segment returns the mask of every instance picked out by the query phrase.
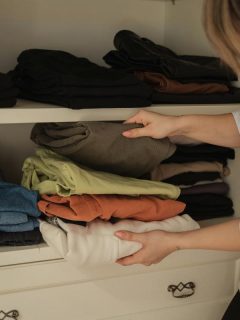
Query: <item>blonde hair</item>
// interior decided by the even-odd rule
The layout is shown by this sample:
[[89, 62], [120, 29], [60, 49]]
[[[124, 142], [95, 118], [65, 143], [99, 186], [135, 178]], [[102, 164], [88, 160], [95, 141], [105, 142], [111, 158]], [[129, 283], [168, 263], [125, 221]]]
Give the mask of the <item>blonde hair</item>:
[[240, 74], [240, 0], [205, 0], [204, 7], [204, 24], [207, 36], [218, 52], [218, 53], [222, 60], [232, 68], [236, 73]]

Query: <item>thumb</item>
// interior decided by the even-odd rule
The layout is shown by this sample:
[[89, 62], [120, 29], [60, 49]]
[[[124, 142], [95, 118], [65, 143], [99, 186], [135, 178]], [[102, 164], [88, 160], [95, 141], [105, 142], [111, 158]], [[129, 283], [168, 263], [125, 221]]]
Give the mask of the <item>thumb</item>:
[[148, 136], [150, 135], [147, 132], [146, 127], [142, 127], [144, 128], [137, 128], [129, 130], [123, 132], [122, 135], [128, 138], [134, 138]]
[[143, 241], [142, 234], [138, 233], [134, 233], [129, 231], [125, 231], [119, 230], [121, 231], [117, 231], [113, 234], [122, 240], [132, 241], [139, 242], [142, 244], [143, 244]]

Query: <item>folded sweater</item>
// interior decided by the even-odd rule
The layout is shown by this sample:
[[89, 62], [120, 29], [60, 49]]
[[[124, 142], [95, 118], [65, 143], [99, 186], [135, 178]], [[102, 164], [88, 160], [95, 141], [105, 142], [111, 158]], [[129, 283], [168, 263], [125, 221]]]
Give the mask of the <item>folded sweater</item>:
[[24, 161], [23, 168], [23, 172], [22, 185], [29, 189], [36, 190], [41, 194], [57, 194], [63, 196], [69, 196], [75, 194], [111, 194], [134, 195], [146, 194], [147, 195], [156, 195], [162, 198], [176, 199], [180, 195], [180, 190], [178, 187], [168, 184], [159, 182], [143, 180], [133, 178], [123, 177], [109, 173], [101, 172], [81, 167], [64, 157], [44, 148], [41, 148], [36, 151], [36, 155], [28, 158]]
[[40, 230], [44, 239], [48, 245], [54, 248], [61, 256], [72, 264], [79, 268], [84, 267], [96, 267], [100, 265], [104, 265], [113, 263], [118, 259], [133, 254], [139, 250], [143, 246], [139, 243], [131, 241], [122, 240], [113, 235], [117, 230], [126, 230], [140, 233], [155, 230], [163, 230], [171, 232], [178, 232], [198, 229], [199, 225], [187, 215], [182, 215], [159, 222], [144, 222], [129, 220], [123, 220], [114, 224], [98, 220], [88, 223], [87, 227], [79, 226], [75, 224], [67, 224], [58, 219], [59, 228], [44, 221], [40, 221]]

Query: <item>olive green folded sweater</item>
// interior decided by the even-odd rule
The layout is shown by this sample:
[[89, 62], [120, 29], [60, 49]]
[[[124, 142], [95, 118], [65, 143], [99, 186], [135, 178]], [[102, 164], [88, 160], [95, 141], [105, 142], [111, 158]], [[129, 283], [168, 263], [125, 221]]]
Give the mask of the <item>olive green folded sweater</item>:
[[38, 191], [41, 194], [57, 194], [63, 196], [69, 196], [75, 194], [106, 194], [139, 195], [155, 195], [162, 198], [177, 199], [180, 193], [180, 189], [173, 185], [165, 183], [153, 181], [143, 180], [121, 176], [105, 172], [97, 171], [80, 166], [74, 163], [68, 159], [47, 149], [38, 148], [35, 156], [28, 157], [24, 162], [23, 167], [23, 172], [22, 185], [27, 188]]

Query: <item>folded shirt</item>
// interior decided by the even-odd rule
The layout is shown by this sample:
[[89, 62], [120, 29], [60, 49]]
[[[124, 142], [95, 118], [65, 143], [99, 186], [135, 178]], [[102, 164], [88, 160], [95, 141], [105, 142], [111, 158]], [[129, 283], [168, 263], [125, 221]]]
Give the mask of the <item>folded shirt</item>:
[[8, 90], [12, 89], [14, 87], [11, 75], [8, 73], [9, 74], [1, 73], [0, 71], [0, 89], [1, 91]]
[[0, 246], [26, 246], [39, 244], [43, 242], [42, 234], [40, 232], [38, 228], [35, 229], [31, 231], [19, 232], [0, 232]]
[[7, 108], [12, 107], [16, 105], [17, 101], [16, 97], [12, 97], [14, 98], [8, 98], [0, 99], [0, 107], [3, 108]]
[[0, 107], [2, 108], [7, 107], [11, 107], [15, 106], [17, 101], [16, 99], [19, 93], [19, 91], [15, 86], [12, 80], [12, 77], [8, 74], [0, 73]]
[[185, 172], [187, 173], [182, 173], [169, 178], [163, 180], [164, 182], [169, 183], [176, 185], [193, 185], [197, 182], [202, 181], [206, 181], [206, 180], [210, 181], [214, 181], [221, 178], [219, 172]]
[[234, 88], [230, 87], [230, 91], [225, 93], [197, 94], [172, 94], [155, 91], [152, 95], [152, 103], [155, 104], [218, 104], [235, 103], [239, 103], [240, 101], [240, 88]]
[[8, 89], [4, 89], [0, 87], [0, 101], [9, 99], [14, 98], [18, 97], [19, 91], [17, 88], [13, 87]]
[[143, 137], [136, 139], [127, 139], [122, 136], [122, 132], [140, 126], [135, 124], [129, 124], [102, 122], [75, 122], [73, 123], [39, 123], [34, 126], [31, 133], [31, 138], [35, 143], [48, 148], [57, 153], [63, 155], [76, 162], [96, 170], [104, 171], [121, 175], [132, 177], [139, 177], [149, 172], [153, 169], [162, 161], [173, 155], [177, 147], [167, 139], [154, 139], [147, 137]]
[[182, 190], [184, 188], [189, 188], [195, 186], [205, 185], [209, 184], [222, 183], [224, 182], [223, 179], [217, 179], [213, 180], [204, 180], [196, 182], [190, 185], [186, 183], [187, 184], [181, 184], [177, 186]]
[[42, 199], [38, 203], [38, 207], [40, 211], [48, 216], [56, 216], [70, 220], [91, 221], [98, 217], [104, 220], [109, 220], [112, 216], [118, 218], [124, 219], [129, 218], [142, 221], [148, 221], [163, 220], [175, 216], [183, 211], [185, 207], [184, 203], [174, 200], [164, 200], [151, 196], [144, 196], [134, 197], [118, 195], [73, 195], [69, 197], [63, 197], [56, 195], [50, 196], [46, 195], [42, 195]]
[[146, 106], [151, 104], [152, 88], [139, 80], [134, 75], [124, 72], [110, 69], [105, 67], [101, 67], [84, 58], [80, 58], [66, 52], [57, 50], [35, 49], [30, 49], [22, 52], [18, 58], [18, 64], [13, 73], [16, 84], [20, 90], [20, 97], [36, 101], [55, 104], [75, 109], [86, 108], [113, 107], [129, 107]]
[[105, 62], [118, 69], [152, 71], [161, 73], [170, 78], [182, 81], [183, 79], [191, 83], [193, 79], [196, 81], [202, 80], [207, 81], [210, 79], [213, 81], [233, 81], [238, 78], [231, 69], [222, 63], [220, 59], [213, 57], [189, 56], [180, 56], [168, 48], [155, 43], [149, 39], [140, 37], [135, 33], [129, 30], [121, 30], [114, 36], [114, 45], [117, 51], [111, 51], [106, 55], [104, 57]]
[[226, 147], [216, 146], [211, 144], [203, 143], [203, 144], [192, 146], [178, 145], [175, 153], [169, 158], [163, 161], [165, 163], [182, 163], [186, 162], [205, 161], [211, 162], [216, 161], [221, 163], [226, 166], [227, 160], [228, 159], [234, 159], [235, 157], [235, 153], [234, 149]]
[[179, 174], [190, 172], [219, 172], [221, 176], [221, 177], [225, 177], [229, 175], [231, 170], [227, 167], [223, 166], [223, 164], [216, 161], [212, 162], [200, 161], [195, 161], [197, 162], [177, 163], [159, 164], [151, 173], [151, 180], [158, 181], [159, 181], [170, 178]]
[[169, 137], [169, 139], [171, 142], [175, 144], [192, 146], [201, 144], [202, 142], [198, 140], [183, 136], [184, 135], [175, 135], [177, 136], [173, 136]]
[[29, 157], [24, 161], [23, 168], [23, 172], [22, 185], [29, 189], [36, 190], [41, 194], [56, 194], [62, 196], [69, 196], [75, 194], [111, 194], [134, 195], [156, 195], [162, 198], [176, 199], [180, 195], [180, 190], [178, 187], [164, 183], [137, 179], [134, 178], [124, 177], [108, 173], [95, 171], [90, 169], [83, 168], [64, 157], [44, 148], [38, 148], [35, 156]]
[[190, 214], [192, 218], [199, 220], [215, 218], [234, 215], [233, 204], [231, 199], [223, 195], [206, 193], [204, 194], [196, 194], [182, 195], [178, 198], [187, 203], [183, 213]]
[[203, 94], [220, 93], [224, 93], [229, 92], [229, 88], [226, 84], [220, 83], [198, 83], [194, 82], [190, 83], [182, 83], [178, 81], [170, 79], [160, 73], [144, 71], [135, 71], [134, 73], [137, 77], [139, 79], [147, 83], [153, 87], [157, 91], [165, 93], [176, 94]]
[[229, 191], [229, 186], [228, 184], [224, 182], [219, 182], [221, 183], [216, 183], [197, 185], [185, 188], [181, 188], [181, 195], [200, 194], [206, 194], [210, 193], [215, 194], [226, 195]]
[[38, 196], [37, 192], [29, 190], [19, 185], [14, 184], [5, 182], [0, 180], [0, 221], [4, 224], [15, 224], [19, 223], [19, 218], [23, 222], [28, 220], [28, 216], [35, 217], [39, 217], [41, 213], [40, 212], [37, 207]]
[[59, 227], [51, 225], [44, 221], [40, 221], [40, 230], [44, 239], [48, 245], [55, 249], [61, 256], [72, 264], [79, 268], [84, 267], [97, 267], [101, 265], [112, 264], [118, 259], [133, 254], [143, 247], [140, 243], [131, 241], [121, 240], [114, 235], [115, 232], [119, 230], [125, 230], [135, 232], [146, 232], [154, 230], [163, 230], [171, 232], [178, 232], [198, 229], [199, 225], [187, 215], [172, 218], [159, 222], [144, 222], [129, 220], [123, 220], [114, 224], [98, 220], [88, 223], [86, 227], [79, 226], [74, 224], [67, 224], [58, 219]]
[[50, 95], [40, 95], [32, 94], [28, 92], [21, 92], [20, 97], [24, 99], [39, 102], [56, 105], [68, 108], [75, 109], [79, 109], [86, 108], [90, 109], [103, 108], [131, 108], [129, 107], [136, 108], [150, 106], [152, 102], [151, 98], [142, 98], [137, 96], [135, 97], [129, 96], [125, 97], [123, 96], [107, 97], [109, 96], [101, 97], [94, 97], [90, 96], [86, 97], [56, 96]]
[[7, 211], [5, 212], [0, 212], [0, 225], [13, 225], [17, 224], [26, 223], [28, 220], [28, 216], [26, 213], [16, 212]]
[[28, 217], [28, 221], [24, 223], [14, 224], [1, 224], [0, 227], [0, 231], [9, 232], [21, 232], [34, 230], [35, 228], [39, 227], [39, 223], [37, 219], [32, 217]]

